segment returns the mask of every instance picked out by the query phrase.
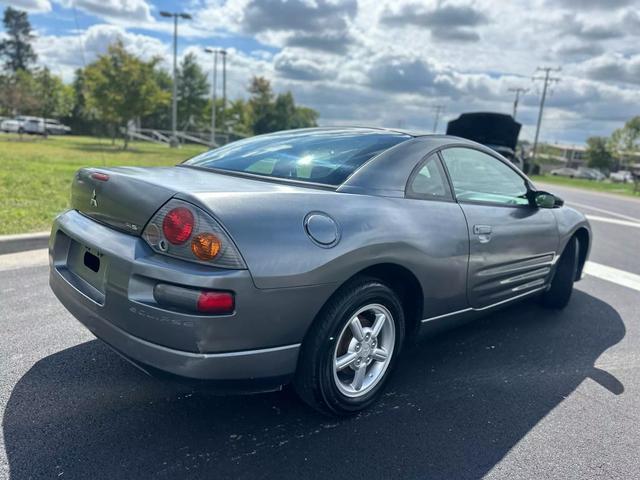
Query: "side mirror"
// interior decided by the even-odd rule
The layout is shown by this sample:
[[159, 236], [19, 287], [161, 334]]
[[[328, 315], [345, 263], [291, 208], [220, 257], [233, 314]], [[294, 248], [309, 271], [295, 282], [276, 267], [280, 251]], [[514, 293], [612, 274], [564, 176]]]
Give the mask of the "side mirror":
[[533, 191], [532, 196], [533, 204], [539, 208], [555, 208], [560, 207], [565, 203], [562, 199], [550, 193], [542, 191]]

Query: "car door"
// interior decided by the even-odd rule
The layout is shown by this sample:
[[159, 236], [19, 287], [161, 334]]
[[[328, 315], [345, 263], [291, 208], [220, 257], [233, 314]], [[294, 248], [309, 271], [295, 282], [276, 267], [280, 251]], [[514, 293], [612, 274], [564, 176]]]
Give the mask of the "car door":
[[409, 177], [405, 191], [405, 213], [412, 227], [408, 230], [417, 255], [412, 256], [413, 266], [412, 270], [417, 276], [423, 288], [424, 302], [423, 319], [432, 319], [468, 308], [468, 302], [466, 292], [469, 243], [466, 221], [460, 206], [455, 202], [445, 171], [438, 154], [432, 154], [421, 161]]
[[466, 218], [470, 241], [467, 281], [467, 297], [472, 308], [482, 308], [541, 290], [549, 279], [559, 241], [555, 217], [551, 210], [538, 208], [530, 203], [528, 181], [505, 161], [479, 150], [466, 147], [452, 147], [440, 151], [456, 198]]

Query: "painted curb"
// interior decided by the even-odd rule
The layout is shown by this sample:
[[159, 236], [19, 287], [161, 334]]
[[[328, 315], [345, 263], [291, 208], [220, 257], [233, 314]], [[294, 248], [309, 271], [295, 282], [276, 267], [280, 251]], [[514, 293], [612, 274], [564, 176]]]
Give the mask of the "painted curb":
[[39, 249], [47, 248], [50, 234], [49, 230], [44, 232], [39, 232], [26, 234], [6, 235], [0, 235], [0, 255]]

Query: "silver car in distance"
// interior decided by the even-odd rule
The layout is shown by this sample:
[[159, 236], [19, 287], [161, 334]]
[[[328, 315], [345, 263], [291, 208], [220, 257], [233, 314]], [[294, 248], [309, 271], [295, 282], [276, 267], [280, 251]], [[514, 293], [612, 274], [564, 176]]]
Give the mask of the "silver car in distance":
[[292, 382], [302, 399], [316, 409], [334, 415], [346, 415], [367, 407], [381, 394], [405, 343], [435, 325], [448, 325], [517, 300], [536, 297], [547, 307], [562, 308], [569, 302], [574, 282], [580, 278], [592, 240], [587, 219], [550, 193], [539, 191], [524, 174], [494, 151], [473, 142], [449, 136], [418, 136], [390, 130], [362, 128], [313, 128], [258, 136], [216, 148], [170, 168], [88, 168], [77, 171], [72, 186], [71, 209], [56, 217], [50, 239], [51, 288], [62, 303], [89, 330], [145, 372], [200, 383], [225, 391], [270, 391]]

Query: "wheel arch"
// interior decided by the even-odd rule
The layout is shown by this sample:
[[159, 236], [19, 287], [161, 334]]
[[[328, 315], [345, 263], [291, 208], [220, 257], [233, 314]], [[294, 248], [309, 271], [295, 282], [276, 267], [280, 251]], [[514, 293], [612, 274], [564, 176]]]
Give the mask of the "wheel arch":
[[323, 311], [325, 305], [337, 294], [341, 291], [343, 287], [357, 277], [369, 277], [377, 279], [389, 286], [399, 297], [402, 305], [406, 324], [405, 338], [414, 337], [420, 325], [424, 306], [424, 296], [421, 283], [413, 272], [407, 268], [397, 263], [389, 262], [385, 262], [368, 266], [359, 270], [341, 283], [327, 299], [318, 313], [316, 317]]
[[587, 228], [581, 227], [574, 232], [571, 238], [575, 238], [578, 240], [579, 254], [578, 260], [579, 260], [578, 268], [576, 274], [576, 281], [580, 279], [582, 275], [584, 267], [590, 248], [590, 234]]

